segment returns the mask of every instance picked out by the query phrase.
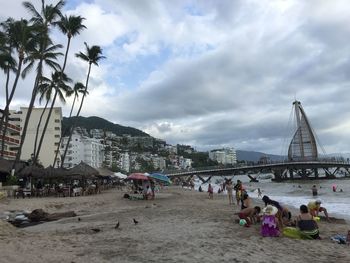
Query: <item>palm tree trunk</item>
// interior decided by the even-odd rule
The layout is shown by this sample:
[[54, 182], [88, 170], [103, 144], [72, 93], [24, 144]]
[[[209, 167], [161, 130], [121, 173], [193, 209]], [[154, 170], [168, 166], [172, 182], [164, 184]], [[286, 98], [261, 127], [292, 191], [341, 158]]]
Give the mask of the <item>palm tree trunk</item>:
[[[62, 69], [62, 74], [63, 74], [65, 69], [67, 60], [68, 54], [70, 47], [71, 37], [68, 36], [67, 48], [66, 49], [64, 61]], [[57, 147], [53, 163], [53, 167], [55, 167], [56, 162], [60, 147], [63, 137], [62, 139], [64, 132], [63, 134], [61, 130], [61, 136], [58, 144]], [[74, 99], [72, 108], [73, 110], [75, 99], [75, 97]], [[72, 113], [72, 110], [71, 111]]]
[[[81, 101], [80, 106], [76, 115], [76, 117], [79, 117], [80, 113], [81, 110], [83, 105], [84, 99], [86, 95], [88, 87], [89, 78], [91, 70], [92, 63], [89, 63], [89, 67], [86, 81], [85, 90]], [[63, 167], [64, 162], [68, 149], [69, 144], [72, 137], [73, 132], [76, 125], [76, 119], [75, 121], [71, 127], [70, 132], [70, 133], [65, 149], [64, 153], [62, 157], [61, 163], [61, 167]]]
[[[21, 71], [22, 66], [23, 58], [21, 55], [19, 58], [17, 71], [14, 83], [10, 94], [7, 100], [3, 115], [1, 120], [0, 127], [0, 131], [3, 129], [4, 119], [5, 121], [6, 130], [5, 128], [2, 135], [2, 142], [1, 149], [5, 149], [4, 148], [4, 144], [5, 132], [6, 132], [8, 123], [9, 107], [14, 95], [18, 82], [18, 81]], [[9, 70], [8, 69], [7, 82], [6, 80], [7, 89], [8, 91], [9, 72]], [[1, 155], [2, 153], [3, 155], [3, 150], [2, 151]]]
[[[68, 131], [68, 127], [65, 127], [67, 128], [63, 131], [65, 132], [61, 132], [61, 136], [58, 144], [57, 147], [53, 163], [53, 165], [51, 166], [55, 167], [56, 162], [58, 154], [59, 154], [60, 147], [63, 139], [64, 133], [65, 135]], [[77, 97], [75, 94], [71, 109], [70, 113], [69, 118], [72, 116], [73, 108], [74, 110], [75, 102]]]
[[42, 113], [39, 119], [38, 125], [37, 126], [35, 139], [34, 146], [34, 151], [33, 151], [35, 155], [37, 148], [37, 144], [39, 133], [40, 128], [42, 120], [43, 117], [47, 108], [49, 101], [48, 99], [47, 101], [44, 108]]
[[[9, 100], [9, 84], [10, 74], [10, 70], [8, 67], [7, 71], [6, 76], [7, 74], [5, 87], [6, 93], [6, 105], [10, 105]], [[0, 134], [1, 132], [4, 121], [5, 117], [6, 118], [5, 123], [8, 124], [8, 118], [9, 114], [5, 114], [5, 111], [4, 111], [0, 121]], [[4, 156], [3, 155], [5, 144], [4, 137], [2, 137], [1, 149], [0, 156]], [[6, 134], [7, 126], [6, 124], [2, 135], [4, 136]]]
[[[34, 85], [30, 102], [27, 112], [24, 125], [22, 132], [21, 138], [20, 145], [17, 152], [15, 161], [13, 164], [13, 170], [17, 162], [19, 162], [23, 146], [26, 137], [29, 121], [31, 115], [32, 109], [33, 109], [37, 93], [38, 86], [39, 84], [39, 80], [41, 76], [41, 75], [39, 72], [36, 77]], [[41, 67], [42, 65], [42, 60], [39, 61], [39, 66], [37, 67]]]
[[49, 112], [44, 126], [43, 129], [41, 137], [39, 143], [37, 151], [34, 156], [34, 162], [35, 164], [39, 156], [42, 145], [45, 135], [48, 124], [51, 116], [56, 99], [57, 98], [58, 90], [56, 90]]

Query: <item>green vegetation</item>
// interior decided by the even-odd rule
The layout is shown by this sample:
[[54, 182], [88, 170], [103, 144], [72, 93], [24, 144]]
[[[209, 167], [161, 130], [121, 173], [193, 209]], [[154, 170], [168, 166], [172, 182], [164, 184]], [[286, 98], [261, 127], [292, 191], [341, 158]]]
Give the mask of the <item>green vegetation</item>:
[[[78, 116], [80, 117], [63, 118], [62, 126], [62, 130], [65, 131], [71, 129], [69, 128], [73, 125], [74, 121], [76, 125], [80, 127], [85, 128], [89, 131], [92, 129], [102, 129], [106, 131], [110, 131], [114, 133], [118, 136], [122, 136], [123, 134], [127, 134], [131, 136], [150, 136], [142, 131], [135, 128], [123, 126], [118, 124], [115, 124], [104, 119], [99, 117], [94, 116], [90, 117], [86, 117]], [[65, 137], [68, 134], [64, 134]]]

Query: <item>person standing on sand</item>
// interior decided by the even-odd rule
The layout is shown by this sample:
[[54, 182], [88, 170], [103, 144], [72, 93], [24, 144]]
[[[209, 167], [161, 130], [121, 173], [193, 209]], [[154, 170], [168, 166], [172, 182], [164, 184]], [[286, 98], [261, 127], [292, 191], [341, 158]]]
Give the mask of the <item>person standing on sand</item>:
[[238, 207], [241, 200], [242, 188], [243, 190], [242, 182], [239, 180], [237, 180], [237, 184], [234, 187], [235, 192], [236, 190], [236, 197], [237, 205]]
[[313, 196], [317, 196], [318, 194], [317, 188], [316, 185], [313, 185], [311, 189], [312, 190], [312, 194]]
[[208, 187], [209, 199], [213, 199], [213, 188], [210, 183]]
[[262, 197], [262, 193], [260, 188], [258, 188], [258, 198], [261, 197]]
[[230, 182], [229, 180], [226, 184], [226, 188], [228, 195], [229, 200], [229, 204], [233, 204], [234, 203], [233, 200], [233, 188], [231, 180]]

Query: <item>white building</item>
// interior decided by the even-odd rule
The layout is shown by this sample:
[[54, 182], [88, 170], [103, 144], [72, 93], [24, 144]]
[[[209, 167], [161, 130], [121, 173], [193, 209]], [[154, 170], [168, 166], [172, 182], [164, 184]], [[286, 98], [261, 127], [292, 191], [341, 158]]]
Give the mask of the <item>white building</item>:
[[165, 158], [160, 156], [154, 155], [155, 156], [151, 156], [151, 158], [153, 165], [155, 169], [159, 169], [161, 170], [166, 168], [166, 163]]
[[126, 153], [121, 153], [120, 156], [118, 164], [119, 168], [123, 170], [123, 171], [130, 172], [130, 158], [129, 153], [125, 152]]
[[210, 151], [209, 153], [209, 157], [210, 159], [222, 164], [229, 164], [233, 165], [237, 163], [236, 150], [235, 152], [234, 148], [225, 148], [223, 149]]
[[179, 156], [179, 168], [182, 169], [188, 169], [192, 167], [192, 160], [188, 158], [185, 158], [181, 156], [180, 158]]
[[[39, 156], [38, 160], [41, 162], [44, 167], [46, 167], [53, 164], [57, 147], [61, 136], [61, 130], [62, 112], [61, 107], [54, 107], [46, 130], [45, 135]], [[38, 141], [39, 141], [50, 109], [38, 108], [33, 108], [29, 121], [25, 140], [23, 144], [20, 158], [23, 160], [27, 160], [31, 159], [34, 151], [34, 147], [37, 128], [39, 121], [40, 117], [44, 111], [42, 121], [39, 128]], [[19, 111], [11, 111], [11, 116], [14, 120], [13, 123], [21, 128], [21, 136], [23, 130], [24, 124], [28, 109], [27, 107], [21, 107]]]
[[[70, 168], [78, 164], [82, 161], [95, 168], [101, 168], [104, 160], [104, 150], [105, 146], [99, 140], [94, 138], [90, 138], [81, 134], [79, 128], [74, 130], [71, 140], [69, 144], [68, 149], [63, 166], [66, 168]], [[61, 154], [63, 155], [66, 145], [67, 145], [68, 137], [64, 137], [63, 142], [61, 146]]]

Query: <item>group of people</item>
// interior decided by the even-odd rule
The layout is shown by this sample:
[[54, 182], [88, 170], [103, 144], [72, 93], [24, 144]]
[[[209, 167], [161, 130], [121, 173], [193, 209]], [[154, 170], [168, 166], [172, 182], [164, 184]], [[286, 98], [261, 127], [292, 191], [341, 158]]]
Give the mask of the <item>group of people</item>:
[[277, 237], [281, 235], [281, 232], [284, 227], [295, 227], [298, 232], [305, 237], [312, 239], [320, 239], [319, 232], [319, 228], [317, 222], [319, 219], [319, 213], [323, 212], [327, 221], [330, 221], [328, 214], [327, 209], [321, 206], [321, 200], [315, 200], [311, 201], [306, 205], [301, 205], [299, 215], [293, 218], [291, 213], [288, 208], [283, 206], [277, 201], [271, 199], [265, 195], [261, 198], [265, 205], [263, 209], [259, 206], [254, 206], [248, 194], [244, 191], [242, 191], [241, 206], [241, 210], [237, 213], [239, 220], [239, 224], [249, 227], [253, 224], [260, 223], [261, 227], [260, 232], [263, 237]]

